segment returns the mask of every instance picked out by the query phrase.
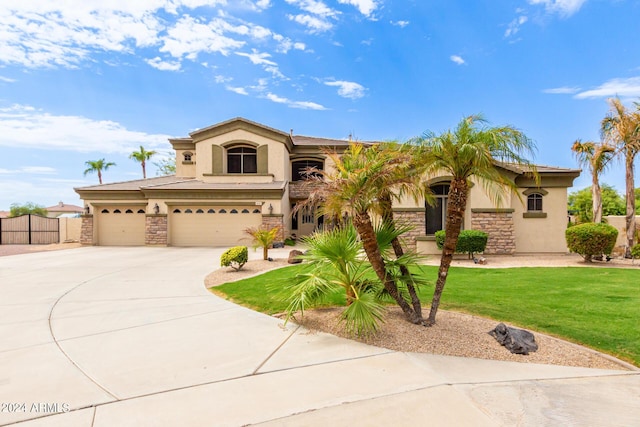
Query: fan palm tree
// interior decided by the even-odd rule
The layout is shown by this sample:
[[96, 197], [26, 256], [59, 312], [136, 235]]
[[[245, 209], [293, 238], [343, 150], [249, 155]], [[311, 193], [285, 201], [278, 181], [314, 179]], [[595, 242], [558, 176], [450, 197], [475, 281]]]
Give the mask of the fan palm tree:
[[584, 143], [577, 139], [571, 147], [577, 158], [580, 164], [589, 168], [592, 175], [592, 222], [597, 223], [602, 222], [602, 193], [599, 181], [599, 176], [606, 168], [615, 153], [615, 148], [605, 143], [597, 143], [589, 141]]
[[631, 258], [631, 249], [634, 245], [635, 233], [635, 211], [634, 176], [634, 160], [636, 155], [640, 150], [640, 104], [636, 103], [636, 112], [629, 112], [618, 97], [609, 100], [610, 107], [610, 111], [606, 117], [601, 121], [601, 132], [604, 139], [610, 142], [617, 147], [619, 153], [624, 153], [625, 159], [626, 210], [626, 234], [627, 242], [625, 254], [625, 258]]
[[89, 167], [84, 171], [84, 177], [89, 173], [97, 172], [100, 185], [103, 183], [102, 178], [102, 171], [106, 171], [110, 166], [116, 166], [116, 164], [112, 162], [106, 162], [104, 158], [98, 160], [92, 161], [85, 161], [85, 165]]
[[435, 324], [437, 311], [457, 242], [467, 204], [470, 181], [472, 177], [482, 184], [486, 193], [498, 207], [506, 195], [517, 188], [514, 182], [499, 171], [500, 162], [524, 166], [537, 177], [534, 166], [524, 156], [533, 153], [535, 144], [520, 131], [510, 126], [494, 127], [485, 126], [486, 121], [479, 115], [473, 115], [463, 119], [453, 131], [449, 130], [439, 135], [426, 133], [416, 141], [422, 147], [427, 176], [451, 175], [446, 214], [445, 238], [438, 275], [427, 325]]
[[134, 160], [140, 163], [142, 168], [143, 175], [143, 179], [146, 179], [146, 161], [150, 159], [154, 155], [158, 152], [152, 150], [146, 151], [141, 144], [139, 151], [135, 151], [130, 154], [129, 158]]
[[[420, 188], [418, 169], [411, 169], [415, 163], [409, 151], [392, 150], [385, 144], [370, 147], [357, 143], [352, 143], [342, 155], [332, 152], [325, 152], [333, 161], [335, 166], [329, 171], [321, 171], [319, 176], [310, 176], [307, 182], [312, 185], [312, 190], [308, 199], [296, 208], [308, 205], [322, 206], [321, 212], [331, 218], [341, 218], [344, 213], [348, 214], [362, 242], [364, 251], [378, 278], [383, 284], [386, 291], [402, 309], [409, 321], [416, 324], [423, 324], [421, 308], [414, 285], [409, 275], [402, 279], [410, 295], [413, 307], [406, 301], [399, 286], [398, 275], [391, 274], [376, 236], [372, 214], [383, 211], [380, 201], [381, 196], [385, 199], [397, 197], [403, 192], [396, 189]], [[387, 215], [387, 220], [393, 216]]]

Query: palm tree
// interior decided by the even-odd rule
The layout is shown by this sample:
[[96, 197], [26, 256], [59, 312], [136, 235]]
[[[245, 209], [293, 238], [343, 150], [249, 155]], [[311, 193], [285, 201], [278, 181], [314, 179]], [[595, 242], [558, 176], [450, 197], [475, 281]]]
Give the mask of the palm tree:
[[253, 239], [252, 244], [254, 249], [261, 247], [263, 248], [263, 260], [268, 260], [268, 250], [278, 237], [282, 230], [282, 226], [278, 226], [271, 228], [267, 228], [263, 226], [258, 227], [254, 227], [245, 229], [244, 232], [249, 235]]
[[520, 131], [510, 126], [494, 127], [483, 126], [486, 122], [481, 115], [473, 115], [463, 119], [453, 131], [449, 130], [439, 135], [427, 133], [416, 141], [423, 149], [422, 155], [427, 168], [427, 176], [447, 175], [452, 177], [449, 190], [446, 214], [445, 238], [437, 280], [427, 325], [435, 324], [436, 315], [461, 228], [466, 207], [471, 177], [476, 178], [483, 186], [487, 194], [497, 206], [501, 205], [504, 196], [517, 188], [514, 182], [499, 171], [500, 162], [528, 167], [537, 178], [534, 166], [525, 158], [525, 154], [533, 154], [534, 144]]
[[597, 143], [589, 141], [584, 143], [577, 139], [572, 146], [572, 150], [575, 154], [580, 164], [589, 168], [592, 175], [592, 222], [597, 223], [602, 222], [602, 194], [599, 182], [599, 175], [605, 170], [615, 151], [613, 147], [605, 143]]
[[152, 150], [148, 151], [141, 145], [139, 151], [135, 151], [130, 154], [129, 158], [134, 160], [140, 163], [142, 167], [143, 179], [146, 179], [146, 161], [150, 159], [154, 155], [158, 152]]
[[625, 253], [625, 258], [631, 258], [631, 249], [634, 245], [635, 233], [635, 205], [634, 182], [634, 162], [635, 156], [640, 150], [640, 104], [636, 103], [637, 110], [630, 113], [617, 97], [609, 100], [610, 108], [610, 113], [601, 121], [601, 132], [605, 140], [609, 141], [618, 148], [618, 153], [624, 153], [625, 159], [626, 208], [626, 231], [627, 243]]
[[106, 162], [104, 158], [94, 161], [85, 161], [85, 165], [89, 167], [84, 171], [84, 177], [89, 173], [97, 172], [100, 185], [103, 183], [102, 178], [102, 171], [106, 171], [110, 166], [116, 166], [116, 164], [112, 162]]
[[[395, 189], [423, 187], [417, 185], [419, 173], [413, 167], [415, 163], [410, 153], [391, 149], [384, 144], [370, 147], [357, 143], [352, 143], [341, 156], [334, 152], [325, 152], [333, 160], [335, 167], [330, 171], [321, 171], [319, 176], [310, 176], [307, 182], [313, 186], [309, 198], [297, 208], [308, 205], [321, 206], [322, 213], [331, 218], [341, 218], [344, 213], [348, 214], [362, 242], [364, 251], [378, 278], [383, 284], [386, 291], [402, 309], [409, 321], [416, 324], [423, 324], [420, 302], [410, 275], [406, 276], [395, 275], [391, 273], [377, 239], [372, 214], [383, 210], [379, 198], [398, 197], [402, 192], [394, 192]], [[400, 280], [411, 296], [413, 307], [406, 301], [398, 285]]]

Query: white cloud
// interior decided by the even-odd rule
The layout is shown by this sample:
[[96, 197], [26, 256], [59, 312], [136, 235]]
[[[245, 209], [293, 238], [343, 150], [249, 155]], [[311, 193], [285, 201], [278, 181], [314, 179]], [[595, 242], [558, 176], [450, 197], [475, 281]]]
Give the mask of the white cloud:
[[140, 145], [144, 145], [147, 149], [167, 148], [169, 135], [153, 134], [128, 130], [120, 124], [112, 121], [98, 121], [80, 116], [66, 116], [52, 115], [29, 106], [19, 105], [14, 105], [7, 108], [0, 109], [0, 132], [3, 136], [0, 140], [0, 146], [12, 147], [75, 151], [84, 153], [89, 152], [114, 153], [128, 154]]
[[544, 5], [547, 11], [554, 13], [558, 13], [563, 16], [567, 17], [572, 15], [578, 11], [587, 0], [528, 0], [529, 3], [535, 5]]
[[271, 6], [270, 0], [257, 0], [255, 4], [258, 9], [266, 9]]
[[574, 97], [578, 99], [598, 98], [618, 96], [623, 97], [640, 97], [640, 77], [625, 78], [620, 78], [612, 79], [593, 89], [584, 91], [576, 94]]
[[311, 33], [315, 33], [324, 32], [329, 30], [333, 28], [333, 24], [324, 19], [304, 14], [299, 14], [297, 15], [286, 15], [289, 19], [297, 23], [307, 27]]
[[55, 174], [58, 172], [55, 168], [39, 166], [27, 166], [12, 170], [0, 168], [0, 174], [11, 175], [33, 174], [40, 175], [44, 174], [46, 175]]
[[14, 79], [2, 76], [0, 76], [0, 81], [7, 83], [13, 83], [17, 81]]
[[252, 49], [252, 53], [236, 52], [236, 55], [247, 57], [253, 64], [258, 65], [277, 65], [276, 63], [268, 59], [266, 59], [271, 57], [271, 55], [267, 53], [259, 53], [256, 49]]
[[506, 31], [505, 32], [504, 36], [508, 38], [516, 34], [520, 31], [521, 26], [527, 22], [529, 17], [522, 15], [513, 20], [509, 23]]
[[152, 59], [144, 59], [152, 67], [162, 71], [179, 71], [181, 68], [181, 63], [173, 61], [163, 61], [160, 57], [156, 57]]
[[327, 81], [323, 83], [328, 86], [338, 87], [338, 94], [343, 97], [353, 99], [358, 99], [363, 97], [366, 89], [361, 85], [357, 83], [353, 82], [343, 81]]
[[459, 65], [463, 65], [466, 63], [464, 59], [461, 56], [457, 55], [452, 55], [451, 57], [450, 55], [450, 60]]
[[269, 100], [276, 103], [284, 104], [292, 108], [306, 109], [319, 110], [327, 110], [324, 106], [313, 102], [305, 101], [293, 101], [279, 96], [269, 92], [263, 97]]
[[321, 17], [327, 18], [331, 17], [334, 18], [341, 13], [329, 7], [324, 3], [320, 1], [312, 0], [284, 0], [288, 3], [293, 5], [297, 7], [301, 10]]
[[360, 12], [362, 14], [368, 17], [370, 17], [373, 12], [378, 6], [376, 0], [338, 0], [339, 3], [343, 4], [347, 4], [355, 6]]
[[248, 95], [248, 93], [245, 88], [239, 87], [233, 87], [229, 85], [228, 85], [224, 87], [227, 90], [233, 92], [237, 94], [244, 95]]
[[554, 94], [572, 94], [577, 93], [581, 89], [577, 87], [558, 87], [556, 88], [545, 89], [544, 88], [543, 93]]
[[402, 28], [406, 27], [411, 22], [403, 20], [398, 20], [400, 21], [390, 21], [391, 24], [397, 26], [401, 27]]

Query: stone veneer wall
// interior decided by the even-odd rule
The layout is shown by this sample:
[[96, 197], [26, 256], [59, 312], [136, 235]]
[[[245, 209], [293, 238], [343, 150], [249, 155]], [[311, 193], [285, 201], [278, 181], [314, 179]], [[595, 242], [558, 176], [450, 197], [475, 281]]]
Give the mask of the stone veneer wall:
[[167, 246], [168, 242], [168, 227], [167, 214], [146, 214], [145, 223], [145, 245]]
[[82, 222], [81, 224], [80, 243], [84, 245], [94, 245], [93, 236], [93, 214], [86, 214], [81, 216]]
[[484, 253], [497, 255], [500, 254], [506, 254], [510, 255], [514, 254], [516, 250], [515, 239], [515, 233], [513, 217], [513, 210], [509, 209], [481, 210], [472, 209], [472, 214], [471, 229], [483, 231], [489, 234], [486, 248]]
[[420, 208], [414, 209], [408, 208], [410, 209], [394, 209], [394, 220], [399, 224], [406, 224], [411, 226], [414, 228], [401, 236], [407, 248], [412, 249], [416, 249], [416, 241], [417, 237], [425, 235], [426, 225], [425, 209]]
[[285, 238], [284, 233], [284, 215], [280, 214], [262, 214], [262, 227], [268, 229], [278, 226], [280, 226], [280, 231], [276, 239], [276, 243], [283, 243]]

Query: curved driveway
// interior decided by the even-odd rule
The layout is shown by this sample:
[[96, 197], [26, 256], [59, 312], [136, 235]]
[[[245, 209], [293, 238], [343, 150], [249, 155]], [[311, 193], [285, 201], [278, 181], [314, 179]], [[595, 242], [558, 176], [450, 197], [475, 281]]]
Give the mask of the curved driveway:
[[[640, 417], [640, 377], [638, 372], [612, 371], [513, 363], [394, 352], [284, 325], [280, 320], [248, 310], [211, 295], [203, 286], [203, 277], [219, 265], [220, 249], [188, 248], [122, 248], [90, 247], [71, 250], [0, 257], [0, 425], [16, 424], [34, 426], [212, 426], [257, 424], [266, 425], [436, 425], [450, 426], [571, 425], [636, 425]], [[285, 256], [286, 250], [272, 252], [274, 256]]]

